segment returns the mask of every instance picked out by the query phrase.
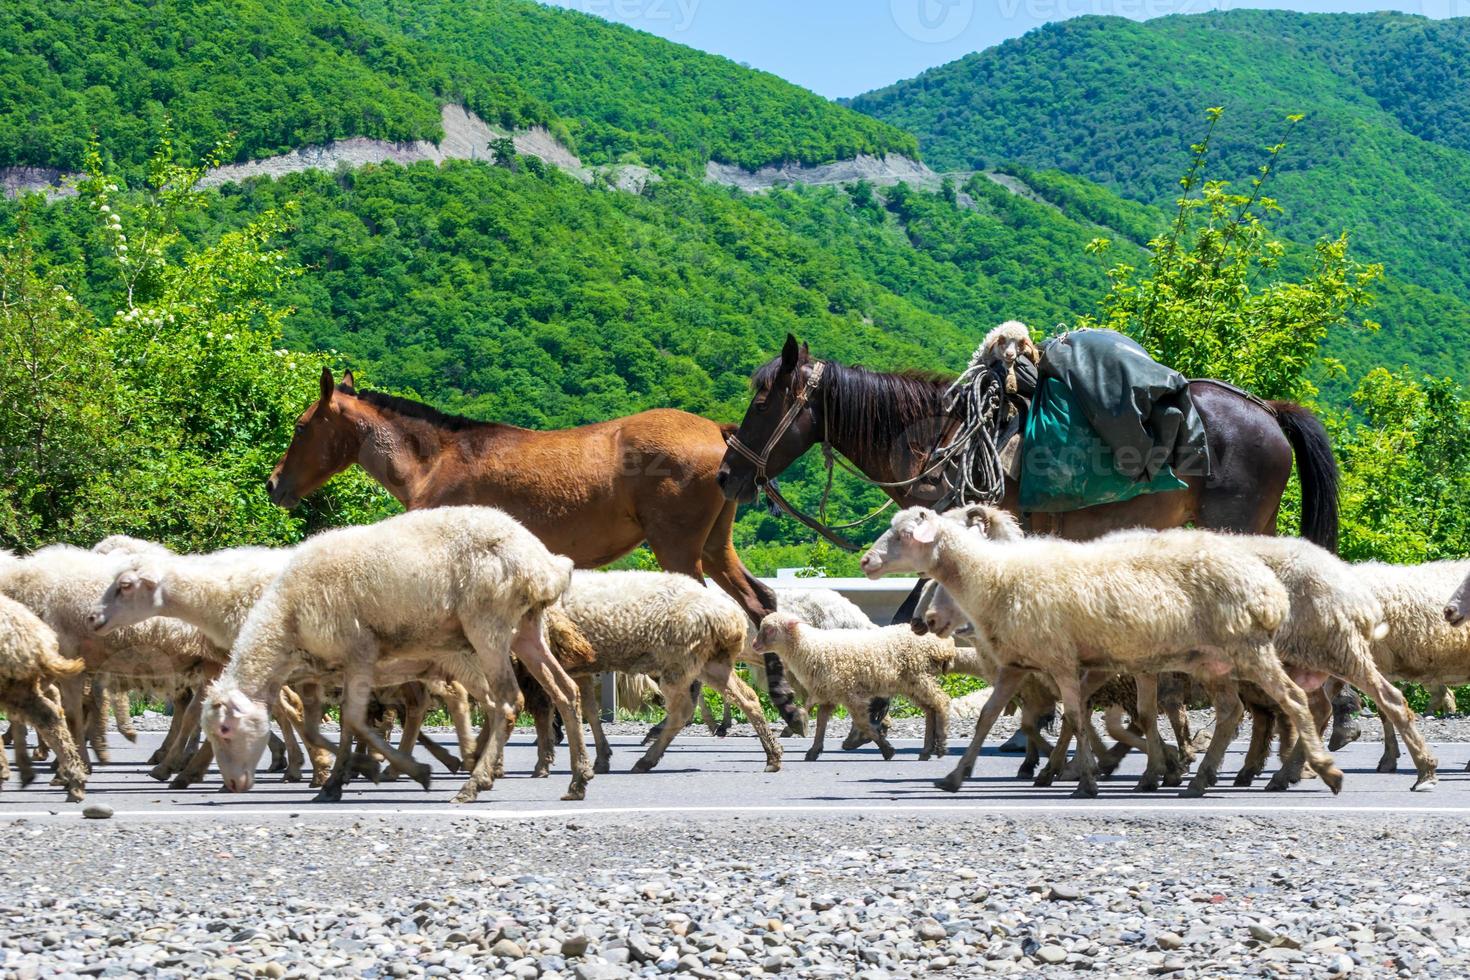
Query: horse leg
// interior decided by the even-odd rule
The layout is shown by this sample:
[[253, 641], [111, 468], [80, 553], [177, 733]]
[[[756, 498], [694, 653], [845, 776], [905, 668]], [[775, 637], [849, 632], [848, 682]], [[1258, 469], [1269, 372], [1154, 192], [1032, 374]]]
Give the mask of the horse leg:
[[[670, 549], [672, 560], [687, 567], [672, 566], [659, 557], [661, 566], [677, 571], [686, 571], [691, 558], [696, 577], [703, 571], [741, 606], [753, 623], [757, 623], [777, 607], [774, 593], [750, 574], [741, 562], [734, 548], [731, 536], [737, 504], [721, 499], [721, 508], [717, 513], [704, 540], [701, 557], [677, 558], [678, 547]], [[777, 655], [768, 652], [764, 656], [769, 696], [782, 718], [797, 735], [806, 735], [807, 713], [798, 705], [787, 681], [783, 664]], [[650, 535], [649, 543], [658, 557], [658, 546]], [[688, 535], [687, 528], [675, 533]]]

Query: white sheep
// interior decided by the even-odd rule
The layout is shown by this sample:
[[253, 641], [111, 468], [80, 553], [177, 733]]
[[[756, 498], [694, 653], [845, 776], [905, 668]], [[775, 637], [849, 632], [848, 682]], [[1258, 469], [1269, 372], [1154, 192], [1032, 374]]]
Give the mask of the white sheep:
[[[1470, 576], [1470, 560], [1428, 562], [1416, 565], [1396, 565], [1367, 561], [1354, 566], [1355, 571], [1381, 602], [1388, 633], [1374, 644], [1374, 655], [1381, 672], [1392, 680], [1427, 685], [1459, 685], [1470, 681], [1470, 629], [1464, 628], [1466, 581]], [[1377, 766], [1379, 772], [1395, 772], [1399, 753], [1394, 724], [1384, 716], [1384, 751]]]
[[[613, 572], [577, 571], [559, 607], [595, 652], [595, 660], [581, 675], [584, 698], [591, 696], [593, 674], [610, 670], [647, 674], [658, 680], [668, 717], [633, 772], [646, 772], [655, 766], [672, 740], [694, 715], [693, 699], [701, 682], [726, 695], [747, 715], [766, 753], [766, 772], [779, 771], [782, 749], [769, 729], [754, 691], [733, 672], [746, 647], [748, 619], [731, 599], [692, 578], [674, 573], [622, 571]], [[596, 772], [608, 772], [611, 751], [594, 711], [587, 712], [597, 747]]]
[[430, 768], [395, 750], [365, 721], [370, 689], [376, 684], [418, 681], [428, 672], [442, 672], [460, 681], [490, 707], [485, 748], [455, 801], [468, 803], [493, 782], [492, 771], [520, 699], [510, 655], [514, 654], [550, 696], [564, 720], [574, 773], [567, 798], [582, 799], [589, 777], [576, 686], [546, 650], [543, 619], [547, 607], [560, 598], [570, 581], [571, 561], [550, 554], [537, 538], [502, 511], [486, 507], [444, 507], [402, 514], [375, 525], [326, 531], [297, 546], [289, 563], [251, 610], [233, 648], [227, 668], [208, 693], [204, 711], [206, 736], [212, 741], [227, 789], [249, 790], [268, 734], [268, 706], [294, 668], [308, 658], [316, 668], [342, 672], [342, 739], [335, 766], [317, 799], [338, 801], [347, 778], [351, 741], [355, 736], [428, 788]]
[[[1048, 539], [994, 542], [924, 508], [910, 508], [895, 516], [891, 527], [861, 559], [865, 573], [874, 579], [887, 572], [915, 571], [938, 580], [955, 598], [1004, 664], [1046, 671], [1056, 684], [1075, 731], [1090, 725], [1082, 692], [1082, 668], [1138, 674], [1140, 719], [1148, 730], [1150, 765], [1161, 771], [1166, 763], [1157, 733], [1156, 689], [1145, 693], [1144, 681], [1164, 670], [1203, 672], [1218, 678], [1231, 674], [1258, 684], [1291, 715], [1307, 741], [1308, 761], [1335, 793], [1343, 778], [1316, 736], [1304, 695], [1283, 671], [1271, 640], [1289, 610], [1289, 598], [1277, 577], [1257, 558], [1222, 536], [1199, 531], [1171, 531], [1114, 541], [1076, 542]], [[963, 758], [941, 787], [954, 792], [971, 772], [986, 733], [1021, 680], [1005, 672]], [[1097, 794], [1091, 740], [1083, 738], [1078, 744], [1079, 796]], [[1199, 794], [1209, 786], [1220, 759], [1211, 754], [1202, 762], [1188, 792]], [[993, 508], [994, 520], [1013, 520]], [[1235, 721], [1242, 709], [1234, 697]]]
[[925, 711], [927, 736], [920, 759], [944, 754], [949, 700], [938, 679], [951, 669], [956, 653], [952, 641], [915, 634], [906, 624], [878, 629], [822, 629], [805, 624], [795, 613], [778, 611], [763, 618], [754, 643], [756, 653], [775, 653], [804, 680], [809, 700], [818, 710], [815, 734], [806, 761], [816, 761], [823, 748], [826, 727], [835, 706], [847, 707], [853, 726], [877, 744], [885, 759], [891, 759], [896, 752], [880, 729], [873, 727], [868, 716], [868, 701], [877, 697], [906, 696]]
[[1028, 328], [1019, 321], [1012, 320], [1001, 324], [990, 331], [983, 340], [978, 356], [983, 363], [1000, 367], [1004, 370], [1006, 391], [1013, 394], [1018, 389], [1014, 365], [1020, 357], [1025, 356], [1035, 365], [1040, 365], [1042, 353], [1031, 338]]
[[[193, 679], [224, 662], [226, 651], [211, 643], [201, 631], [176, 620], [157, 619], [99, 637], [88, 622], [96, 598], [105, 591], [128, 556], [124, 553], [99, 554], [65, 545], [52, 545], [22, 559], [0, 560], [0, 591], [27, 606], [56, 632], [62, 657], [85, 660], [88, 674], [98, 671], [124, 677]], [[58, 681], [68, 726], [79, 749], [85, 744], [85, 674]]]
[[[14, 725], [18, 723], [34, 727], [42, 741], [56, 754], [56, 771], [70, 801], [77, 802], [85, 797], [86, 771], [71, 733], [67, 729], [61, 705], [47, 691], [54, 680], [78, 675], [85, 667], [83, 661], [61, 657], [56, 633], [31, 611], [18, 602], [0, 594], [0, 705]], [[23, 736], [13, 728], [23, 784], [29, 781], [29, 767], [20, 762], [25, 750]]]

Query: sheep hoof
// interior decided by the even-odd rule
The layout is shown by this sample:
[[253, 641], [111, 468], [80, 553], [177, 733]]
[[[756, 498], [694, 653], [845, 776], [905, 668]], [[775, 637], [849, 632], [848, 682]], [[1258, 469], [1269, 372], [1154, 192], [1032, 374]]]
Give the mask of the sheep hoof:
[[923, 762], [929, 761], [932, 757], [931, 753], [927, 751], [922, 751], [918, 757], [918, 761]]
[[1384, 757], [1380, 759], [1377, 765], [1376, 772], [1383, 774], [1394, 774], [1397, 770], [1397, 758]]
[[806, 762], [814, 762], [818, 760], [821, 754], [819, 750], [810, 749], [803, 755]]
[[1149, 773], [1145, 773], [1134, 787], [1134, 792], [1154, 792], [1159, 789], [1160, 783], [1158, 776]]
[[1083, 780], [1069, 796], [1073, 799], [1089, 799], [1096, 798], [1098, 794], [1098, 788], [1095, 780]]
[[1432, 772], [1427, 775], [1421, 775], [1412, 788], [1412, 792], [1418, 792], [1425, 793], [1434, 791], [1437, 787], [1437, 775]]
[[67, 791], [67, 801], [73, 803], [79, 803], [83, 801], [86, 795], [84, 787], [70, 787]]
[[797, 736], [805, 737], [808, 731], [808, 717], [807, 712], [803, 709], [797, 708], [787, 722]]
[[1318, 771], [1318, 775], [1326, 786], [1336, 795], [1340, 794], [1344, 780], [1343, 773], [1334, 765], [1328, 765], [1322, 770]]
[[19, 784], [23, 789], [34, 783], [35, 775], [33, 771], [27, 770], [19, 774]]
[[606, 774], [610, 773], [610, 759], [607, 757], [600, 757], [595, 760], [592, 771], [596, 774]]
[[714, 730], [714, 736], [718, 738], [726, 738], [729, 734], [731, 726], [727, 723], [722, 722]]
[[149, 770], [149, 776], [153, 779], [160, 782], [168, 782], [174, 774], [172, 770], [164, 763], [160, 763]]
[[580, 779], [574, 779], [570, 785], [568, 790], [561, 798], [562, 801], [581, 801], [585, 799], [586, 787], [585, 781]]
[[138, 739], [138, 735], [136, 730], [131, 729], [127, 730], [119, 730], [119, 733], [130, 743], [136, 743]]
[[1283, 792], [1288, 790], [1293, 783], [1291, 779], [1278, 772], [1266, 785], [1264, 788], [1266, 792]]
[[1017, 779], [1035, 779], [1036, 767], [1037, 763], [1033, 762], [1024, 763], [1018, 768], [1017, 775]]
[[1204, 797], [1208, 789], [1206, 785], [1197, 780], [1192, 782], [1182, 790], [1179, 794], [1181, 798], [1200, 798]]
[[640, 759], [631, 767], [631, 772], [640, 774], [650, 772], [653, 768], [655, 764], [646, 757]]
[[465, 784], [452, 800], [453, 804], [468, 804], [476, 801], [480, 791], [479, 785], [472, 780]]
[[1253, 783], [1254, 779], [1259, 775], [1259, 770], [1251, 769], [1242, 769], [1237, 774], [1232, 784], [1237, 787], [1250, 787]]
[[181, 772], [169, 782], [169, 788], [173, 790], [183, 790], [189, 788], [194, 781], [188, 773]]
[[1057, 773], [1048, 766], [1041, 771], [1034, 779], [1033, 785], [1037, 787], [1050, 787], [1054, 783]]
[[431, 790], [432, 778], [432, 772], [431, 767], [423, 763], [419, 763], [409, 775], [427, 791]]
[[775, 760], [769, 761], [764, 769], [765, 772], [770, 773], [779, 772], [781, 769], [781, 763], [779, 759]]
[[282, 783], [298, 783], [302, 781], [303, 777], [302, 771], [298, 768], [288, 768], [282, 776]]
[[896, 751], [891, 744], [886, 743], [880, 746], [880, 753], [885, 761], [890, 761], [896, 756]]
[[538, 764], [533, 770], [532, 777], [534, 779], [538, 779], [549, 778], [550, 772], [550, 767], [541, 765]]

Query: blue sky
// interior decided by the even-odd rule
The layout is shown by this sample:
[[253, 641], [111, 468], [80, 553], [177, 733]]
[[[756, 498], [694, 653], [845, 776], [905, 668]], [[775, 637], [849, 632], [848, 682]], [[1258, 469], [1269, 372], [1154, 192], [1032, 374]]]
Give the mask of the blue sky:
[[1108, 14], [1144, 19], [1163, 15], [1251, 7], [1312, 11], [1361, 12], [1392, 9], [1435, 17], [1470, 15], [1470, 0], [1423, 0], [1417, 3], [1393, 3], [1382, 0], [1330, 0], [1326, 2], [1240, 2], [1236, 0], [548, 0], [553, 3], [620, 22], [763, 69], [832, 98], [855, 95], [1015, 37], [1042, 24], [1085, 14]]

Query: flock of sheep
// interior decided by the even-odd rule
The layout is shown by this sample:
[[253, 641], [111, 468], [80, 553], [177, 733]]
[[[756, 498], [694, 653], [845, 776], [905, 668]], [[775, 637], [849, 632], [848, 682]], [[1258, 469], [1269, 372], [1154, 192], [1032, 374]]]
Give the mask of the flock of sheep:
[[[932, 580], [913, 625], [877, 628], [849, 601], [824, 590], [789, 590], [755, 631], [733, 600], [687, 576], [656, 572], [575, 571], [522, 526], [493, 507], [445, 507], [325, 532], [291, 549], [240, 548], [205, 555], [177, 555], [156, 543], [108, 537], [91, 550], [56, 544], [25, 557], [0, 552], [0, 706], [21, 783], [34, 779], [34, 760], [54, 756], [55, 780], [71, 800], [82, 800], [89, 766], [107, 760], [105, 732], [109, 714], [125, 729], [128, 714], [116, 706], [129, 690], [172, 698], [176, 711], [151, 775], [180, 788], [198, 782], [214, 762], [228, 791], [250, 789], [267, 749], [286, 782], [302, 780], [308, 767], [321, 800], [336, 800], [354, 775], [408, 777], [428, 787], [430, 767], [412, 756], [419, 745], [453, 771], [468, 771], [458, 802], [474, 801], [504, 771], [503, 746], [520, 711], [536, 719], [538, 776], [548, 776], [556, 745], [553, 714], [562, 719], [573, 777], [564, 799], [582, 799], [593, 775], [610, 769], [610, 753], [595, 707], [584, 718], [591, 725], [596, 754], [589, 760], [583, 736], [583, 705], [594, 705], [594, 677], [609, 670], [656, 680], [667, 714], [634, 771], [655, 767], [671, 741], [693, 718], [700, 685], [720, 692], [749, 718], [765, 752], [766, 771], [781, 768], [782, 747], [734, 666], [775, 652], [816, 717], [812, 761], [821, 751], [832, 713], [845, 706], [854, 725], [847, 745], [872, 740], [887, 759], [895, 754], [882, 725], [869, 718], [870, 699], [904, 696], [925, 712], [924, 758], [944, 755], [950, 702], [939, 679], [952, 672], [983, 676], [992, 688], [969, 747], [941, 787], [958, 791], [1000, 712], [1018, 708], [1029, 746], [1022, 776], [1076, 779], [1078, 796], [1097, 794], [1097, 778], [1139, 748], [1148, 760], [1138, 788], [1179, 785], [1194, 767], [1186, 795], [1201, 795], [1214, 784], [1226, 747], [1249, 707], [1253, 742], [1235, 782], [1246, 785], [1263, 770], [1278, 736], [1283, 765], [1268, 788], [1285, 789], [1310, 769], [1336, 793], [1344, 778], [1321, 741], [1331, 711], [1328, 691], [1349, 684], [1372, 697], [1386, 728], [1381, 771], [1393, 771], [1401, 737], [1414, 758], [1417, 790], [1433, 788], [1437, 764], [1394, 682], [1470, 683], [1470, 562], [1351, 565], [1299, 538], [1230, 536], [1195, 530], [1121, 532], [1088, 543], [1022, 536], [1013, 518], [983, 505], [941, 514], [915, 507], [902, 512], [861, 560], [869, 577], [914, 571]], [[455, 722], [458, 756], [422, 735], [424, 716], [440, 702]], [[1207, 701], [1215, 710], [1209, 746], [1197, 764], [1185, 708]], [[328, 742], [320, 728], [328, 701], [340, 708], [340, 739]], [[1043, 735], [1043, 719], [1063, 707], [1063, 725], [1054, 744]], [[1100, 707], [1114, 746], [1092, 724]], [[1173, 745], [1159, 733], [1162, 713], [1173, 728]]]

